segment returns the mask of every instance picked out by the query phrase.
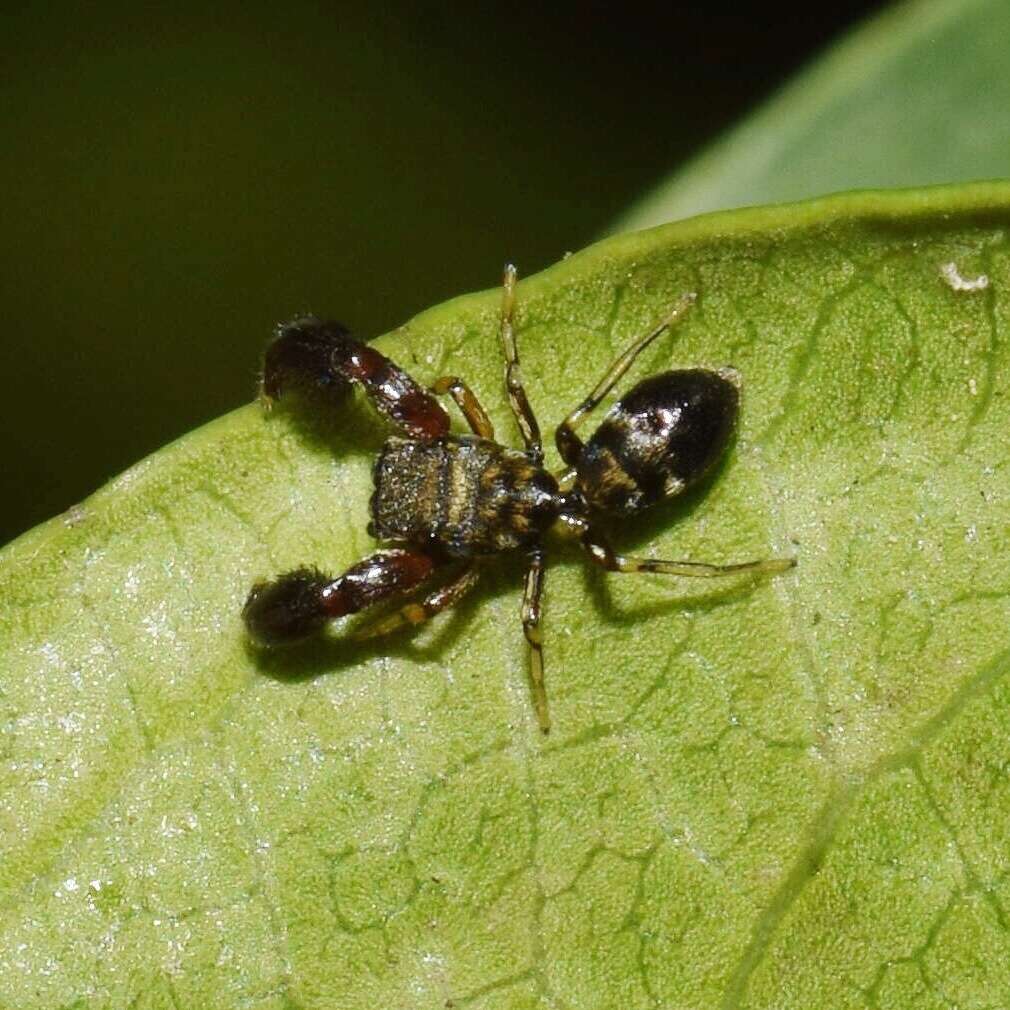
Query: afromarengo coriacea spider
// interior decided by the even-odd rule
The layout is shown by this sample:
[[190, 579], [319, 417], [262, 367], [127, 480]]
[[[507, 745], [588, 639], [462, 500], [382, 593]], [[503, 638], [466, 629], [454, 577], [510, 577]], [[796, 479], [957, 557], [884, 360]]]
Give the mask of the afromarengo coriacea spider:
[[[505, 271], [500, 329], [507, 395], [525, 447], [520, 451], [497, 443], [490, 419], [466, 382], [455, 376], [440, 377], [428, 391], [380, 352], [354, 339], [342, 325], [304, 316], [281, 326], [266, 354], [261, 390], [269, 402], [293, 385], [316, 389], [338, 403], [356, 382], [398, 433], [388, 436], [374, 464], [369, 533], [394, 545], [365, 558], [335, 579], [313, 568], [301, 568], [253, 586], [242, 612], [249, 634], [260, 647], [274, 648], [314, 636], [329, 621], [416, 589], [444, 568], [449, 578], [423, 596], [357, 630], [355, 639], [385, 634], [405, 625], [418, 625], [458, 602], [476, 583], [487, 557], [509, 551], [522, 551], [529, 558], [520, 618], [529, 649], [534, 706], [541, 731], [548, 733], [550, 722], [544, 679], [541, 614], [545, 556], [543, 541], [548, 528], [557, 525], [578, 537], [589, 558], [607, 571], [701, 577], [783, 572], [794, 564], [793, 559], [768, 559], [726, 565], [629, 557], [615, 553], [600, 528], [603, 517], [630, 518], [700, 482], [723, 455], [738, 420], [739, 392], [735, 371], [697, 368], [668, 371], [643, 379], [611, 407], [594, 433], [583, 443], [576, 427], [604, 399], [645, 347], [687, 312], [696, 296], [685, 293], [658, 326], [637, 339], [611, 364], [598, 384], [555, 430], [555, 441], [567, 469], [555, 474], [545, 469], [540, 429], [523, 387], [513, 323], [517, 272], [510, 264]], [[435, 396], [451, 395], [472, 431], [470, 435], [450, 434], [450, 419]]]

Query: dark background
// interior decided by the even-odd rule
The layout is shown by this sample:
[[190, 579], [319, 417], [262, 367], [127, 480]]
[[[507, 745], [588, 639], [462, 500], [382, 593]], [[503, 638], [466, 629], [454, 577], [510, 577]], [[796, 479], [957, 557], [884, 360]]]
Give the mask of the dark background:
[[252, 396], [259, 354], [275, 321], [306, 309], [339, 318], [363, 334], [378, 334], [448, 296], [494, 285], [506, 257], [530, 274], [594, 239], [632, 202], [765, 97], [834, 38], [880, 4], [811, 5], [801, 18], [776, 5], [655, 5], [516, 2], [441, 7], [394, 1], [379, 11], [326, 3], [175, 5], [159, 13], [131, 3], [84, 8], [7, 4], [0, 18], [0, 280], [4, 333], [0, 346], [5, 480], [0, 505], [0, 544], [74, 503], [141, 456]]

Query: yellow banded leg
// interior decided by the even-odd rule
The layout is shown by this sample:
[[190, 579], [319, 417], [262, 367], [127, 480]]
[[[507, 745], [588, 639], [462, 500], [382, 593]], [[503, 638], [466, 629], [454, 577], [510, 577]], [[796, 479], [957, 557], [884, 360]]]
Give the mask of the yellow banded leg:
[[436, 381], [431, 388], [433, 392], [439, 395], [450, 394], [463, 414], [472, 432], [478, 436], [493, 441], [495, 437], [493, 425], [476, 396], [466, 383], [457, 376], [444, 376]]
[[521, 616], [524, 634], [529, 646], [531, 684], [535, 711], [541, 731], [545, 734], [549, 733], [551, 725], [544, 679], [543, 638], [540, 626], [541, 610], [541, 601], [544, 579], [544, 558], [542, 549], [538, 548], [531, 554], [530, 566], [527, 570]]
[[721, 565], [698, 562], [629, 557], [615, 554], [609, 544], [595, 531], [590, 530], [582, 536], [583, 545], [593, 560], [608, 571], [622, 573], [651, 573], [668, 574], [687, 577], [721, 577], [744, 573], [765, 574], [774, 574], [783, 572], [794, 567], [797, 562], [793, 558], [767, 559]]
[[476, 566], [472, 564], [466, 567], [455, 579], [424, 597], [420, 602], [413, 602], [406, 604], [394, 612], [367, 624], [355, 632], [351, 637], [358, 640], [373, 638], [386, 634], [408, 625], [417, 626], [427, 621], [442, 611], [455, 605], [479, 581], [479, 572]]
[[513, 326], [517, 272], [514, 265], [507, 264], [504, 271], [500, 334], [505, 360], [505, 380], [508, 397], [527, 451], [537, 466], [543, 462], [543, 451], [540, 429], [527, 397], [521, 376], [518, 349]]
[[697, 298], [694, 292], [688, 292], [681, 297], [667, 316], [654, 328], [634, 341], [620, 356], [611, 363], [601, 380], [591, 392], [558, 426], [555, 433], [556, 444], [564, 461], [573, 466], [577, 464], [583, 445], [581, 439], [575, 434], [575, 429], [588, 414], [596, 408], [628, 370], [638, 355], [662, 333], [677, 322], [687, 311]]

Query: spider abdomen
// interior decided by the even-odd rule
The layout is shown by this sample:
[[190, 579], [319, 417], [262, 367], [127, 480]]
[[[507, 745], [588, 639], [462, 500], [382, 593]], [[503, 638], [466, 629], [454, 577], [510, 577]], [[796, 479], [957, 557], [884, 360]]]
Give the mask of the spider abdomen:
[[557, 483], [549, 473], [532, 463], [526, 454], [479, 437], [451, 436], [427, 442], [395, 437], [387, 439], [373, 470], [375, 489], [371, 498], [372, 532], [377, 538], [435, 548], [453, 557], [466, 558], [511, 550], [533, 542], [556, 517], [559, 507]]
[[583, 449], [577, 465], [577, 488], [592, 508], [613, 514], [632, 515], [668, 497], [673, 497], [704, 477], [725, 451], [734, 430], [739, 407], [739, 391], [732, 381], [717, 372], [703, 369], [669, 371], [640, 381], [628, 394], [615, 403]]

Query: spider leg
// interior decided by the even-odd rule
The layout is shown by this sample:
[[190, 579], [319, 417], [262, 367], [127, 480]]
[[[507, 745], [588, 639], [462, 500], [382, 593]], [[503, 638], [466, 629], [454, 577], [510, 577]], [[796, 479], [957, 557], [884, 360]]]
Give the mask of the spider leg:
[[438, 379], [431, 388], [433, 392], [439, 395], [450, 394], [463, 414], [472, 432], [479, 437], [493, 441], [495, 437], [493, 424], [474, 393], [463, 380], [455, 376], [445, 376]]
[[697, 562], [664, 560], [617, 555], [603, 536], [596, 530], [588, 528], [581, 538], [583, 546], [593, 560], [608, 571], [623, 573], [658, 573], [689, 577], [721, 577], [744, 573], [767, 574], [781, 573], [795, 566], [796, 560], [791, 558], [767, 559], [720, 565]]
[[543, 638], [540, 626], [541, 610], [541, 599], [544, 582], [544, 551], [539, 545], [530, 553], [530, 563], [527, 572], [521, 614], [524, 634], [529, 646], [531, 683], [535, 710], [541, 731], [545, 734], [549, 733], [551, 724], [545, 687], [542, 644]]
[[555, 431], [556, 445], [564, 461], [571, 466], [576, 466], [584, 445], [575, 432], [576, 426], [601, 402], [628, 370], [638, 355], [654, 340], [668, 328], [681, 319], [696, 299], [695, 293], [691, 292], [682, 296], [668, 315], [654, 328], [634, 341], [608, 368], [601, 380], [591, 392], [561, 423]]
[[476, 566], [470, 563], [452, 581], [427, 595], [420, 603], [416, 602], [408, 603], [393, 613], [378, 619], [357, 630], [351, 637], [355, 639], [368, 639], [389, 633], [407, 625], [416, 626], [427, 621], [442, 611], [456, 605], [463, 597], [479, 580], [480, 574]]
[[532, 461], [539, 466], [543, 461], [542, 439], [538, 423], [530, 405], [522, 381], [517, 344], [513, 326], [517, 272], [514, 265], [507, 264], [504, 271], [500, 335], [505, 357], [505, 378], [508, 397], [527, 451]]
[[337, 403], [345, 396], [352, 383], [360, 384], [378, 410], [410, 437], [426, 441], [449, 434], [449, 417], [435, 398], [426, 391], [408, 374], [379, 352], [353, 338], [342, 325], [308, 316], [296, 319], [279, 327], [276, 337], [266, 352], [262, 382], [262, 393], [268, 402], [277, 398], [290, 384], [321, 391]]
[[305, 568], [292, 571], [268, 582], [254, 584], [243, 609], [243, 617], [250, 636], [258, 645], [267, 648], [277, 647], [307, 639], [320, 630], [331, 619], [360, 611], [397, 593], [411, 590], [430, 576], [437, 562], [426, 553], [415, 549], [392, 549], [374, 554], [352, 566], [342, 575], [335, 579], [317, 570]]

